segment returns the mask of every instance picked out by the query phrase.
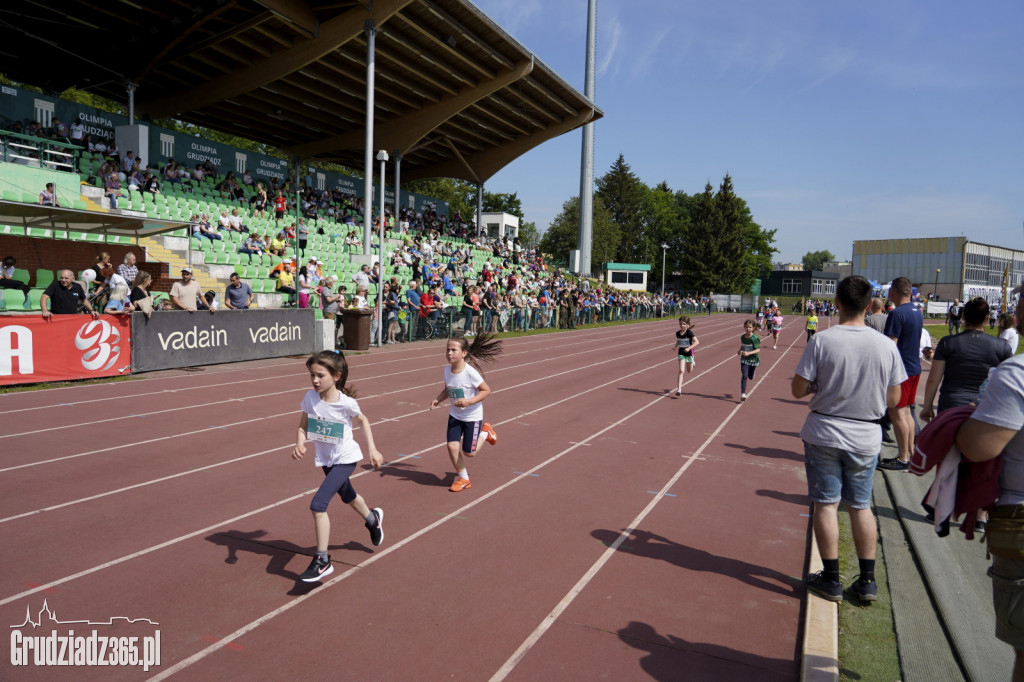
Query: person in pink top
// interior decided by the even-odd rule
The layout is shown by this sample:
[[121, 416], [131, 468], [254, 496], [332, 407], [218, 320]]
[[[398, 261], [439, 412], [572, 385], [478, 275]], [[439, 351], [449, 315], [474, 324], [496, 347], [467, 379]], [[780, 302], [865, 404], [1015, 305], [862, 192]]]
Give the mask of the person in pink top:
[[783, 318], [778, 308], [775, 308], [770, 320], [771, 334], [773, 341], [773, 349], [777, 348], [778, 339], [782, 328]]

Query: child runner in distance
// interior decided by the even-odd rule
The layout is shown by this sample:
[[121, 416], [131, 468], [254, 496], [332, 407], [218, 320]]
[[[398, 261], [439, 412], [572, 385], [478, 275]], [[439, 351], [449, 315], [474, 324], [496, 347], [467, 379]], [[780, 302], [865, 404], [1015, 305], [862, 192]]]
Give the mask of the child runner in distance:
[[430, 409], [434, 409], [446, 400], [450, 400], [450, 407], [447, 431], [447, 450], [457, 475], [449, 490], [453, 492], [459, 492], [472, 486], [465, 462], [465, 457], [471, 457], [475, 454], [481, 429], [485, 432], [487, 442], [493, 445], [497, 443], [497, 435], [491, 425], [483, 422], [482, 401], [491, 393], [478, 368], [479, 361], [490, 363], [501, 354], [501, 343], [488, 333], [475, 336], [471, 344], [467, 338], [453, 338], [448, 341], [445, 352], [448, 365], [444, 370], [444, 387], [435, 399], [431, 402]]
[[780, 310], [777, 307], [773, 312], [770, 322], [772, 339], [773, 339], [773, 349], [777, 349], [778, 338], [782, 328], [783, 320]]
[[808, 310], [806, 322], [806, 326], [807, 342], [815, 334], [818, 322], [818, 319], [814, 308], [813, 307]]
[[346, 387], [348, 368], [344, 355], [332, 351], [324, 351], [310, 357], [306, 362], [313, 388], [305, 394], [301, 404], [302, 413], [299, 424], [296, 444], [292, 452], [292, 459], [300, 459], [306, 454], [306, 441], [315, 442], [315, 463], [322, 468], [325, 478], [310, 504], [314, 520], [317, 548], [309, 568], [298, 577], [305, 582], [315, 582], [333, 572], [328, 549], [330, 525], [326, 507], [336, 493], [364, 519], [373, 546], [379, 546], [383, 539], [382, 521], [383, 513], [381, 508], [370, 509], [362, 497], [356, 493], [349, 479], [363, 455], [359, 445], [352, 437], [352, 421], [357, 421], [365, 435], [371, 463], [378, 470], [384, 461], [375, 446], [369, 421], [361, 412], [352, 389]]
[[684, 373], [692, 373], [695, 363], [694, 350], [699, 343], [693, 332], [693, 328], [689, 316], [681, 316], [679, 320], [679, 329], [675, 334], [676, 338], [675, 345], [678, 354], [679, 370], [676, 396], [682, 395], [682, 388], [684, 380]]
[[753, 380], [755, 371], [759, 363], [760, 338], [755, 332], [755, 321], [747, 319], [744, 323], [744, 333], [741, 337], [741, 345], [738, 353], [741, 365], [741, 402], [747, 399], [746, 391], [748, 379]]
[[756, 330], [760, 331], [763, 327], [764, 322], [765, 318], [765, 311], [763, 305], [757, 309]]

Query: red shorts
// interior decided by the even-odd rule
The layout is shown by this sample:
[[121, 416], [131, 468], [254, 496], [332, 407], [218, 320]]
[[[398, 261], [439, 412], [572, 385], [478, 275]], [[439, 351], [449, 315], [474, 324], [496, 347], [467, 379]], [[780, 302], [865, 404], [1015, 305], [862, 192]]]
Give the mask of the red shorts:
[[920, 376], [920, 374], [910, 377], [901, 384], [901, 395], [897, 408], [901, 408], [910, 406], [915, 402]]

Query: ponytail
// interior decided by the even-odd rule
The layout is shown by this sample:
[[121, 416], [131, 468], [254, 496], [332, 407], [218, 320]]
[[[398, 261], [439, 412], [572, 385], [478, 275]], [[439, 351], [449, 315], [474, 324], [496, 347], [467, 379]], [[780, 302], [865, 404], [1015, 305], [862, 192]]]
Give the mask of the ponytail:
[[460, 345], [461, 349], [467, 352], [467, 361], [479, 370], [481, 363], [491, 364], [502, 354], [502, 341], [495, 338], [494, 334], [483, 333], [474, 337], [471, 343], [464, 337], [458, 337], [450, 339]]

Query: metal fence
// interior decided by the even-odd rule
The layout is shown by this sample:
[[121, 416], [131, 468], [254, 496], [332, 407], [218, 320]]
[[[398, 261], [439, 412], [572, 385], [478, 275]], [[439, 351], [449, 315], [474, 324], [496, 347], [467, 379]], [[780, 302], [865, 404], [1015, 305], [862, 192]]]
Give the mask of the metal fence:
[[[404, 310], [385, 318], [384, 339], [398, 343], [465, 336], [468, 332], [472, 334], [485, 333], [524, 332], [542, 328], [572, 329], [605, 322], [625, 322], [707, 312], [698, 305], [670, 303], [663, 306], [657, 305], [585, 306], [574, 309], [561, 306], [540, 306], [536, 308], [511, 308], [468, 313], [464, 307], [451, 306], [424, 316]], [[370, 337], [376, 339], [376, 320]]]

